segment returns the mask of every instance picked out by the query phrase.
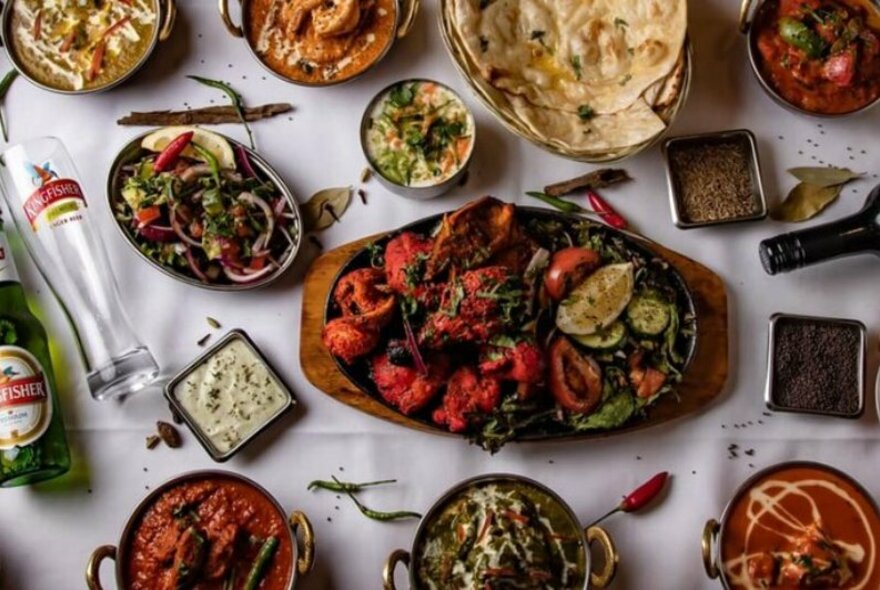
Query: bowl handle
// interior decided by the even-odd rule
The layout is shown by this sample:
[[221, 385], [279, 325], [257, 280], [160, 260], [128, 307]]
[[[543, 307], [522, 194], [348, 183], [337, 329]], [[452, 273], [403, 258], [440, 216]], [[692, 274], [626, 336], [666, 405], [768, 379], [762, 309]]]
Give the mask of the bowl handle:
[[399, 9], [401, 12], [401, 16], [397, 30], [396, 37], [401, 38], [405, 37], [411, 31], [420, 7], [420, 0], [399, 0]]
[[91, 555], [88, 562], [85, 575], [87, 586], [89, 590], [102, 590], [102, 586], [100, 580], [100, 565], [103, 560], [107, 558], [116, 560], [116, 547], [111, 545], [104, 545], [95, 549]]
[[717, 536], [720, 529], [720, 525], [717, 520], [712, 519], [707, 522], [704, 528], [702, 539], [702, 554], [705, 571], [709, 578], [716, 579], [719, 577], [720, 573], [714, 559], [714, 547]]
[[242, 28], [234, 23], [229, 13], [228, 0], [218, 0], [219, 11], [223, 22], [227, 30], [232, 36], [240, 38], [244, 36]]
[[594, 526], [585, 530], [588, 544], [591, 548], [594, 542], [601, 544], [605, 559], [603, 571], [598, 573], [594, 572], [590, 572], [590, 586], [594, 588], [601, 589], [608, 587], [611, 583], [616, 575], [619, 562], [619, 555], [615, 545], [611, 537], [603, 528]]
[[394, 579], [395, 570], [398, 563], [403, 563], [405, 567], [408, 567], [410, 563], [410, 553], [399, 549], [392, 552], [389, 556], [383, 570], [383, 590], [396, 590]]
[[314, 532], [311, 524], [306, 515], [300, 511], [294, 511], [290, 516], [289, 521], [295, 537], [298, 530], [302, 530], [302, 546], [298, 550], [297, 571], [299, 575], [305, 575], [313, 568], [315, 560], [315, 550]]
[[165, 0], [165, 14], [159, 36], [159, 41], [164, 42], [170, 37], [176, 20], [177, 10], [176, 0]]
[[753, 0], [742, 0], [739, 24], [740, 32], [744, 34], [748, 33], [751, 26], [752, 19], [750, 17]]

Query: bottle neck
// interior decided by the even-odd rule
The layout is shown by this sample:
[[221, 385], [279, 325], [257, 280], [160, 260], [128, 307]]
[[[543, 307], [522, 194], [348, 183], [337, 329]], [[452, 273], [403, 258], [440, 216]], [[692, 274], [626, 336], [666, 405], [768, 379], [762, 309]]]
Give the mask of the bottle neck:
[[769, 274], [792, 271], [806, 266], [841, 257], [868, 252], [880, 253], [880, 228], [876, 212], [868, 207], [857, 215], [834, 222], [768, 239], [761, 243], [760, 252], [762, 263]]

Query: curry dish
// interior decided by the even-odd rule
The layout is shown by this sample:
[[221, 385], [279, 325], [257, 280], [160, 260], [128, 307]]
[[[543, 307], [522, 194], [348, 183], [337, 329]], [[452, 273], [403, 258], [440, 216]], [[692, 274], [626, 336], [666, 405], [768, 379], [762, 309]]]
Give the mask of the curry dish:
[[880, 586], [877, 543], [880, 538], [880, 516], [872, 502], [855, 483], [837, 472], [818, 466], [786, 466], [757, 480], [732, 505], [722, 535], [721, 555], [725, 574], [731, 590], [795, 590], [801, 588], [861, 590], [874, 590]]
[[394, 37], [397, 23], [397, 6], [394, 0], [254, 0], [247, 4], [247, 37], [251, 46], [263, 62], [276, 73], [291, 80], [316, 85], [329, 84], [346, 80], [363, 72], [384, 55]]
[[293, 558], [293, 550], [285, 519], [276, 506], [260, 491], [246, 483], [230, 479], [212, 478], [181, 483], [160, 495], [135, 525], [126, 568], [126, 590], [175, 590], [179, 589], [208, 590], [255, 588], [262, 590], [286, 590], [290, 586]]
[[110, 1], [106, 0], [13, 0], [9, 42], [18, 63], [26, 75], [45, 86], [66, 91], [101, 88], [125, 76], [142, 61], [150, 48], [156, 34], [158, 13], [155, 0]]

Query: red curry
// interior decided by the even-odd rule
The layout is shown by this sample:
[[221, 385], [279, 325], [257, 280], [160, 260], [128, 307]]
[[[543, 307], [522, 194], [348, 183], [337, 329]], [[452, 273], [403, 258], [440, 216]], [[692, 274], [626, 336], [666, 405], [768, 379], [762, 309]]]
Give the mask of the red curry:
[[[220, 590], [245, 588], [249, 576], [257, 575], [259, 590], [288, 590], [291, 582], [293, 554], [288, 526], [284, 517], [275, 504], [256, 488], [232, 479], [212, 478], [185, 482], [166, 491], [147, 509], [133, 530], [126, 565], [126, 590]], [[253, 571], [259, 561], [261, 572]]]
[[724, 573], [731, 590], [795, 590], [804, 588], [848, 590], [875, 590], [880, 587], [880, 566], [878, 554], [880, 537], [880, 517], [873, 503], [856, 483], [836, 472], [820, 466], [796, 465], [782, 467], [757, 480], [737, 498], [731, 507], [721, 534], [721, 555]]
[[880, 10], [869, 0], [769, 0], [764, 5], [755, 22], [759, 65], [764, 79], [788, 102], [802, 109], [819, 114], [844, 114], [858, 110], [880, 99]]

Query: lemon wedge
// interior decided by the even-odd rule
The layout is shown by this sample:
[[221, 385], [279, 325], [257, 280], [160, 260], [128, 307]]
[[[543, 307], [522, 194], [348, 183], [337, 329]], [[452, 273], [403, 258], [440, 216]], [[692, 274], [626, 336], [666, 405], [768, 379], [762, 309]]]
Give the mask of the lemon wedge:
[[[169, 143], [182, 134], [190, 131], [194, 132], [193, 141], [213, 154], [218, 161], [220, 168], [232, 170], [236, 169], [235, 157], [230, 143], [223, 137], [215, 133], [198, 127], [188, 126], [173, 126], [160, 129], [144, 137], [141, 143], [141, 147], [153, 152], [161, 152]], [[188, 146], [183, 152], [183, 156], [197, 160], [202, 160], [192, 147]]]
[[632, 298], [634, 286], [634, 268], [632, 263], [605, 265], [585, 279], [559, 306], [556, 317], [556, 325], [563, 332], [570, 335], [585, 336], [594, 334], [610, 326], [624, 311]]

